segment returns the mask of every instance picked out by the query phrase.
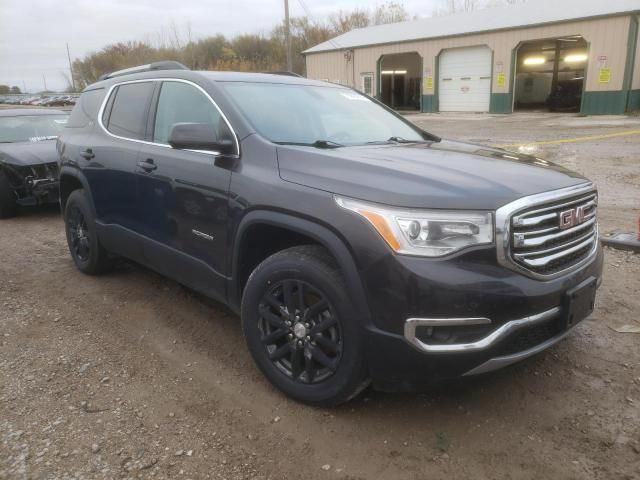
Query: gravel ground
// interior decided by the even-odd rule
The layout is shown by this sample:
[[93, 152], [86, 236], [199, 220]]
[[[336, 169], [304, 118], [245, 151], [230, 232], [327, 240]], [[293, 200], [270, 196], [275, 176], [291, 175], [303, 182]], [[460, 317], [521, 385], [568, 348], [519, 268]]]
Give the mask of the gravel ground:
[[[67, 252], [60, 216], [54, 209], [36, 209], [0, 225], [0, 478], [67, 478], [364, 479], [640, 479], [640, 335], [614, 332], [620, 325], [640, 325], [640, 255], [607, 250], [605, 278], [595, 313], [564, 341], [548, 351], [513, 367], [481, 377], [454, 382], [425, 393], [394, 395], [366, 391], [359, 399], [332, 411], [307, 407], [286, 399], [261, 377], [245, 348], [237, 318], [223, 307], [149, 271], [123, 262], [112, 274], [96, 278], [77, 273]], [[540, 146], [540, 155], [575, 169], [597, 181], [600, 187], [602, 230], [632, 229], [640, 212], [640, 134], [607, 140]], [[418, 115], [409, 118], [433, 132], [447, 137], [493, 144], [523, 143], [639, 129], [640, 118], [581, 118], [568, 115], [521, 114], [510, 116], [472, 115]]]

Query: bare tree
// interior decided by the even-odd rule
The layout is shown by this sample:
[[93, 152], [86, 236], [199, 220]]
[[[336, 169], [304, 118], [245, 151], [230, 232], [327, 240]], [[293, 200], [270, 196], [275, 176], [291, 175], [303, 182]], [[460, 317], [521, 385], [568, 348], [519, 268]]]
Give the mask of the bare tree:
[[528, 0], [446, 0], [446, 4], [445, 8], [436, 10], [434, 14], [436, 16], [446, 15], [461, 12], [469, 12], [493, 6], [519, 4], [524, 3]]
[[402, 4], [394, 2], [388, 2], [376, 7], [371, 16], [371, 24], [377, 25], [400, 22], [405, 21], [410, 19], [410, 15]]
[[366, 27], [370, 25], [371, 21], [369, 10], [363, 9], [356, 9], [352, 11], [345, 11], [341, 10], [338, 12], [329, 16], [329, 23], [332, 29], [338, 34], [345, 33], [353, 29]]

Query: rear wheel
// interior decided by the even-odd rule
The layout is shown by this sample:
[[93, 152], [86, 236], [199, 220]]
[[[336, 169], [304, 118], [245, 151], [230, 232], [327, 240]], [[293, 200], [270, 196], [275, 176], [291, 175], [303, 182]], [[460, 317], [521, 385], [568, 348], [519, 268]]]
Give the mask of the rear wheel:
[[0, 219], [2, 219], [14, 217], [17, 213], [17, 205], [15, 196], [13, 193], [13, 189], [5, 172], [0, 169]]
[[107, 271], [111, 266], [111, 261], [106, 250], [100, 244], [95, 226], [95, 219], [84, 190], [74, 190], [67, 200], [64, 212], [66, 236], [71, 255], [78, 269], [84, 273], [94, 275]]
[[288, 249], [272, 255], [257, 267], [248, 280], [242, 300], [242, 326], [248, 346], [257, 365], [272, 383], [294, 399], [316, 405], [336, 405], [355, 397], [368, 383], [366, 368], [362, 348], [361, 333], [354, 321], [355, 317], [344, 280], [331, 256], [323, 248], [315, 246], [302, 246]]

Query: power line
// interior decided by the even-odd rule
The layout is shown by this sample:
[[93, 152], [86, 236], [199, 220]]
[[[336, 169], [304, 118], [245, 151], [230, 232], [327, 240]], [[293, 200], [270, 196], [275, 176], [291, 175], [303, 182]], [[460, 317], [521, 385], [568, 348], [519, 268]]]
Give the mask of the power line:
[[308, 17], [312, 18], [313, 22], [316, 23], [318, 23], [313, 20], [313, 16], [306, 5], [303, 0], [298, 0], [298, 2], [304, 11], [307, 16]]
[[[305, 0], [297, 0], [300, 5], [304, 11], [307, 17], [309, 17], [314, 25], [318, 27], [319, 23], [315, 17], [311, 12], [304, 1]], [[337, 49], [339, 49], [343, 48], [339, 43], [334, 40], [334, 39], [331, 38], [327, 41], [331, 44]]]

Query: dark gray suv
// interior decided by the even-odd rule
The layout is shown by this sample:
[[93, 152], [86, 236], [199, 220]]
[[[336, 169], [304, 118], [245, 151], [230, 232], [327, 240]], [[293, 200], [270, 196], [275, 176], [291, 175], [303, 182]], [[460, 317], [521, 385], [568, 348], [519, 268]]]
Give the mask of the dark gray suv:
[[373, 99], [346, 87], [284, 75], [194, 71], [166, 62], [110, 74], [84, 91], [57, 146], [60, 158], [60, 195], [70, 252], [80, 271], [95, 275], [109, 268], [115, 256], [127, 257], [227, 305], [240, 314], [245, 338], [257, 365], [275, 385], [294, 398], [311, 404], [334, 405], [354, 397], [370, 383], [382, 390], [414, 389], [444, 378], [487, 372], [530, 356], [556, 343], [592, 311], [603, 266], [596, 218], [597, 194], [594, 185], [583, 177], [538, 158], [486, 147], [446, 141], [421, 130]]

